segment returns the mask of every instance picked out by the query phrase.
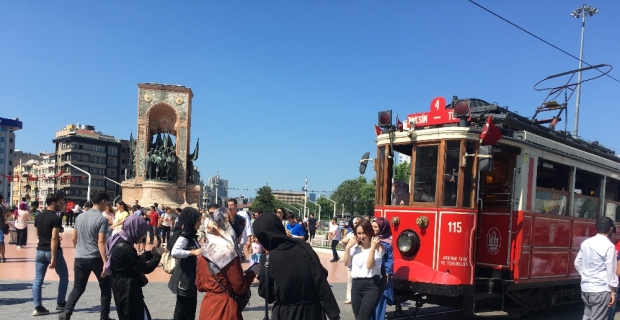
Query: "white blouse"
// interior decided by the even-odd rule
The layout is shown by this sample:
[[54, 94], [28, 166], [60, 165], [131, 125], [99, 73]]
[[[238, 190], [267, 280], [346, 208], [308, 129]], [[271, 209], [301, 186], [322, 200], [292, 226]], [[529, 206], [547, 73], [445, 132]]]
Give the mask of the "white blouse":
[[383, 251], [379, 245], [375, 250], [374, 254], [375, 266], [369, 270], [366, 266], [368, 255], [371, 249], [363, 249], [361, 246], [357, 245], [350, 249], [351, 262], [351, 276], [353, 279], [358, 278], [370, 278], [377, 275], [381, 278], [381, 270]]

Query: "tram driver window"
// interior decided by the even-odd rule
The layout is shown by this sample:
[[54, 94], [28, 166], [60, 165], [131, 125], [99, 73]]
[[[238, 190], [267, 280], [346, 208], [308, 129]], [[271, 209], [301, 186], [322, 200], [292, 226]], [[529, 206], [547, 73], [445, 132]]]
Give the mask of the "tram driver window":
[[606, 181], [605, 194], [605, 201], [604, 210], [605, 216], [609, 217], [616, 222], [620, 222], [620, 180], [618, 180], [607, 177]]
[[535, 212], [539, 213], [561, 215], [566, 215], [568, 206], [569, 184], [571, 173], [571, 167], [543, 159], [539, 159], [538, 163], [536, 184], [536, 195]]
[[577, 169], [575, 177], [575, 189], [574, 202], [572, 216], [575, 217], [595, 219], [597, 218], [599, 210], [601, 179], [600, 175], [589, 172], [583, 170]]
[[416, 155], [414, 184], [413, 188], [414, 194], [414, 202], [435, 202], [436, 190], [437, 163], [438, 161], [438, 145], [432, 146], [424, 146], [416, 148]]
[[444, 172], [443, 197], [442, 206], [457, 206], [458, 176], [460, 159], [460, 141], [446, 141], [445, 164]]

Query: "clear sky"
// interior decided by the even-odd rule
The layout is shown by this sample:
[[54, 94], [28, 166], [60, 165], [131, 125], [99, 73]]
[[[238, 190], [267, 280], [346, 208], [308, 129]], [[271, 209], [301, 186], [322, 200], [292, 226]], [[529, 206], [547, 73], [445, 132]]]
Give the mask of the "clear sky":
[[[231, 195], [254, 196], [254, 190], [268, 183], [273, 189], [300, 190], [307, 176], [310, 190], [334, 190], [342, 180], [358, 177], [358, 160], [365, 151], [375, 152], [373, 125], [380, 110], [391, 109], [402, 118], [411, 113], [427, 111], [434, 96], [475, 97], [500, 104], [529, 117], [547, 94], [532, 90], [534, 83], [549, 75], [578, 68], [578, 62], [464, 0], [442, 1], [0, 1], [0, 117], [19, 117], [25, 128], [17, 133], [17, 149], [29, 152], [53, 151], [53, 134], [67, 123], [90, 124], [105, 133], [127, 139], [137, 125], [137, 83], [150, 82], [185, 85], [194, 91], [191, 147], [200, 136], [201, 150], [197, 164], [204, 180], [218, 172], [234, 188], [253, 190], [230, 190]], [[580, 5], [575, 1], [501, 1], [479, 0], [479, 3], [578, 57], [581, 22], [568, 14]], [[604, 145], [620, 151], [617, 108], [620, 84], [607, 77], [583, 84], [579, 133], [588, 140], [598, 140]], [[620, 80], [620, 1], [600, 0], [590, 3], [601, 11], [587, 21], [584, 60], [592, 64], [607, 63], [618, 68], [610, 73]], [[574, 100], [569, 105], [568, 129], [572, 131]], [[365, 177], [372, 178], [374, 172], [369, 170]]]

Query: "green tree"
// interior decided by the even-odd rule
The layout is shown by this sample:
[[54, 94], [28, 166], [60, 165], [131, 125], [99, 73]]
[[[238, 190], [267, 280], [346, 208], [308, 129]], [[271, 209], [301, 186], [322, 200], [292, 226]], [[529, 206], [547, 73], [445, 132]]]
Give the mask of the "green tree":
[[[370, 182], [367, 181], [365, 177], [361, 176], [356, 179], [346, 180], [340, 184], [332, 196], [331, 199], [337, 202], [339, 206], [344, 205], [345, 212], [354, 215], [373, 215], [374, 209], [375, 184], [374, 179]], [[337, 216], [339, 213], [337, 210]]]
[[251, 210], [256, 211], [260, 209], [265, 213], [274, 212], [280, 203], [280, 201], [276, 200], [272, 193], [272, 189], [268, 186], [262, 186], [257, 192], [257, 196], [252, 204]]
[[411, 164], [407, 162], [402, 162], [395, 166], [394, 165], [395, 170], [394, 179], [394, 181], [402, 181], [408, 183], [409, 183], [410, 177], [411, 171], [410, 173]]
[[320, 206], [321, 204], [321, 214], [320, 221], [332, 219], [334, 210], [334, 206], [333, 202], [332, 202], [327, 199], [323, 197], [319, 197], [316, 201]]

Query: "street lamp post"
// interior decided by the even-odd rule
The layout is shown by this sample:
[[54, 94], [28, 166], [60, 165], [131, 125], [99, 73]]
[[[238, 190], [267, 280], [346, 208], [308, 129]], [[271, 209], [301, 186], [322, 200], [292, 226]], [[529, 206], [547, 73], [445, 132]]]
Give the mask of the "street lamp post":
[[301, 210], [295, 207], [291, 206], [290, 207], [288, 206], [285, 208], [289, 208], [287, 209], [291, 210], [291, 208], [297, 210], [298, 214], [301, 215]]
[[582, 19], [581, 38], [580, 52], [579, 63], [579, 68], [577, 84], [576, 107], [575, 112], [575, 116], [574, 131], [573, 135], [576, 139], [578, 136], [578, 131], [579, 113], [581, 90], [581, 85], [582, 73], [581, 71], [583, 59], [584, 38], [585, 22], [586, 16], [592, 16], [598, 12], [598, 9], [592, 7], [588, 7], [585, 3], [582, 7], [578, 8], [571, 13], [571, 16]]
[[88, 175], [88, 179], [87, 196], [87, 201], [90, 201], [90, 197], [91, 179], [91, 174], [84, 170], [70, 163], [65, 163], [70, 166], [71, 166], [80, 171]]
[[318, 220], [320, 223], [321, 219], [321, 205], [315, 202], [308, 199], [309, 202], [313, 203], [319, 207], [318, 216]]
[[307, 205], [307, 188], [308, 180], [306, 176], [305, 180], [305, 184], [303, 189], [304, 193], [304, 212], [302, 218], [302, 219], [306, 217]]
[[322, 194], [321, 193], [320, 197], [324, 197], [325, 198], [329, 201], [333, 202], [334, 203], [334, 207], [333, 218], [337, 217], [336, 216], [337, 203], [333, 200], [329, 199], [329, 198]]

